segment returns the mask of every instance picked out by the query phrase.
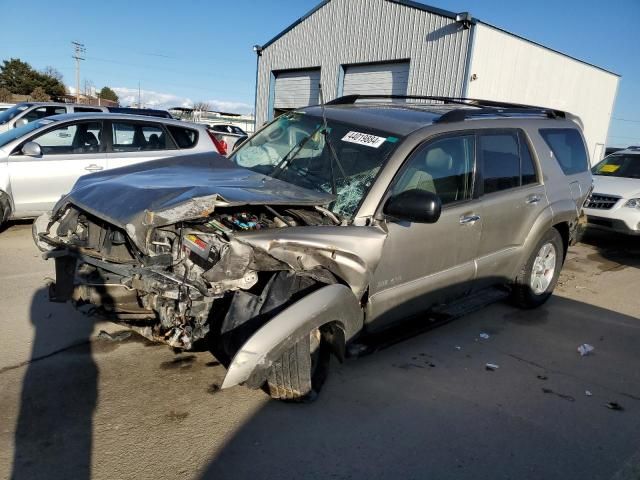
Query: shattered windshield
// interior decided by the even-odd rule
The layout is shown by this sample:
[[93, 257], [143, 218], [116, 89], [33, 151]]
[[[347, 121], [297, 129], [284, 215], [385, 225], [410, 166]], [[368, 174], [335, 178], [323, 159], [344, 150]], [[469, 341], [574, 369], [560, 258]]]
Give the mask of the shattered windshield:
[[633, 178], [640, 179], [640, 155], [634, 154], [629, 155], [625, 154], [615, 154], [607, 157], [591, 169], [594, 175]]
[[334, 213], [347, 218], [352, 218], [361, 201], [371, 186], [377, 174], [399, 141], [399, 138], [383, 132], [345, 123], [328, 120], [326, 130], [322, 118], [311, 116], [298, 112], [291, 112], [280, 117], [245, 143], [229, 158], [239, 166], [306, 188], [336, 195], [336, 199], [329, 207]]

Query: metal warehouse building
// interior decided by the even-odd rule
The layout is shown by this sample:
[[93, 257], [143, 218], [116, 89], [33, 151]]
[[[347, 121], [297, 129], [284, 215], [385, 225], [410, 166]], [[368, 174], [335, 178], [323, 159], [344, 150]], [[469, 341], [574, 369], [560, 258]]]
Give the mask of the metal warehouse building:
[[460, 96], [545, 106], [568, 111], [582, 118], [588, 148], [593, 162], [602, 158], [619, 78], [616, 74], [574, 58], [463, 14], [458, 14], [407, 0], [327, 0], [262, 46], [255, 46], [258, 56], [256, 88], [256, 126], [261, 125], [283, 111], [319, 103], [319, 83], [326, 102], [338, 96], [357, 93]]

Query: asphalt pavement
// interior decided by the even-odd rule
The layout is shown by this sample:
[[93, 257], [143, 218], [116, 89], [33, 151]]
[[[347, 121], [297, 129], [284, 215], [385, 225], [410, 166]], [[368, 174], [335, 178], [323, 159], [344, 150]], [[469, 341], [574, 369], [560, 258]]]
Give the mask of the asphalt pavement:
[[[285, 404], [269, 400], [264, 393], [239, 387], [220, 391], [224, 369], [209, 352], [180, 353], [129, 334], [119, 326], [78, 314], [69, 305], [49, 304], [45, 290], [54, 265], [42, 260], [30, 237], [30, 224], [24, 221], [0, 233], [0, 478], [31, 479], [258, 479], [262, 478], [415, 479], [640, 479], [640, 463], [640, 242], [595, 233], [570, 251], [556, 294], [540, 310], [522, 311], [501, 302], [361, 358], [332, 364], [329, 378], [318, 400], [311, 404]], [[577, 347], [585, 342], [596, 348], [590, 355], [580, 356]]]

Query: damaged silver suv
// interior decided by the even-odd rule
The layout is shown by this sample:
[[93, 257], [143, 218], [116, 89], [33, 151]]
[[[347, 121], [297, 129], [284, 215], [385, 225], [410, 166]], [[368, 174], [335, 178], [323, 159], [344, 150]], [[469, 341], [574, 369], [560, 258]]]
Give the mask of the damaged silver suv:
[[435, 97], [401, 97], [401, 103], [375, 97], [350, 96], [283, 115], [259, 131], [227, 159], [214, 154], [160, 160], [84, 176], [53, 210], [34, 222], [34, 241], [56, 265], [56, 283], [50, 288], [50, 300], [86, 305], [154, 340], [186, 351], [205, 341], [228, 369], [222, 388], [240, 385], [265, 389], [274, 399], [297, 400], [314, 397], [326, 376], [331, 353], [343, 360], [350, 342], [412, 318], [428, 318], [427, 310], [496, 284], [509, 287], [514, 304], [527, 309], [544, 303], [553, 291], [592, 181], [579, 121], [571, 115], [550, 109], [476, 100]]

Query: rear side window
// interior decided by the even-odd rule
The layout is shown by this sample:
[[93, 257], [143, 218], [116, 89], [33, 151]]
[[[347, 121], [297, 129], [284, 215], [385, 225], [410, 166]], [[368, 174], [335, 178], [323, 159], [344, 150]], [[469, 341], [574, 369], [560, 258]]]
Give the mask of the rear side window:
[[114, 152], [149, 151], [175, 149], [173, 143], [165, 133], [161, 125], [138, 122], [115, 122], [112, 124], [113, 138], [112, 148]]
[[566, 129], [540, 129], [539, 131], [542, 137], [551, 150], [553, 155], [566, 176], [587, 171], [588, 167], [588, 161], [584, 143], [578, 131], [574, 129], [568, 128]]
[[78, 113], [89, 112], [101, 112], [102, 110], [97, 108], [83, 107], [74, 107], [74, 112]]
[[180, 149], [186, 149], [193, 148], [197, 142], [198, 136], [198, 132], [194, 130], [186, 128], [175, 126], [167, 126], [171, 134], [175, 140], [177, 144]]
[[483, 167], [484, 193], [491, 193], [516, 187], [520, 185], [520, 165], [518, 141], [516, 133], [484, 134], [479, 136], [479, 152]]
[[537, 177], [531, 153], [525, 138], [521, 133], [514, 131], [510, 132], [484, 133], [479, 135], [478, 146], [480, 161], [482, 162], [483, 184], [485, 194], [506, 190], [538, 182]]

